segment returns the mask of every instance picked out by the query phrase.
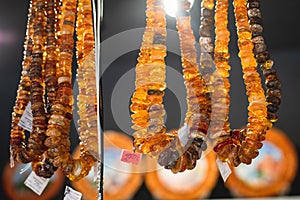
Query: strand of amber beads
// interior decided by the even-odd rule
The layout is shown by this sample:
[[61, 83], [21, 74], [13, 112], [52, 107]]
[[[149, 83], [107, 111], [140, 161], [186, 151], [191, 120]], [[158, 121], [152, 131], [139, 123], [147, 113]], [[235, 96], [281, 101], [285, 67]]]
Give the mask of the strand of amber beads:
[[[57, 0], [49, 0], [46, 2], [45, 11], [47, 19], [45, 30], [46, 36], [45, 51], [45, 55], [44, 74], [45, 78], [44, 80], [46, 87], [46, 109], [47, 111], [46, 116], [48, 121], [50, 117], [51, 106], [55, 103], [57, 88], [56, 66], [58, 61], [58, 56], [59, 52], [57, 46], [58, 48], [58, 27], [59, 15], [58, 13], [60, 8], [57, 5], [59, 1]], [[51, 177], [56, 169], [49, 162], [48, 154], [44, 154], [44, 162], [38, 161], [32, 162], [32, 170], [38, 175], [47, 178]]]
[[229, 161], [231, 165], [236, 166], [240, 164], [240, 162], [236, 162], [234, 158], [237, 156], [237, 152], [240, 144], [235, 145], [234, 141], [231, 137], [230, 125], [228, 119], [230, 100], [229, 92], [230, 90], [229, 74], [230, 66], [228, 62], [230, 57], [229, 51], [228, 47], [230, 38], [230, 33], [227, 27], [228, 23], [228, 0], [216, 0], [215, 19], [215, 40], [214, 59], [216, 70], [213, 75], [212, 80], [214, 88], [213, 95], [214, 102], [212, 104], [211, 128], [210, 137], [213, 139], [217, 139], [216, 144], [214, 150], [217, 154], [218, 158], [222, 161]]
[[[47, 159], [37, 168], [38, 170], [37, 174], [44, 177], [51, 177], [57, 168], [59, 167], [63, 169], [67, 167], [69, 158], [70, 144], [69, 138], [70, 124], [72, 117], [72, 104], [73, 104], [71, 79], [72, 77], [72, 62], [74, 43], [73, 37], [76, 14], [76, 1], [70, 0], [62, 0], [61, 18], [62, 22], [60, 23], [61, 27], [61, 32], [60, 37], [61, 43], [59, 48], [60, 50], [58, 65], [56, 72], [58, 83], [58, 87], [55, 101], [51, 108], [50, 115], [48, 122], [48, 128], [46, 132], [47, 137], [44, 144], [48, 147], [47, 154]], [[71, 166], [69, 170], [72, 170]]]
[[137, 65], [136, 66], [136, 79], [135, 86], [136, 88], [131, 99], [132, 104], [131, 104], [130, 109], [132, 113], [131, 117], [134, 124], [132, 128], [136, 130], [134, 134], [134, 150], [142, 153], [155, 155], [155, 154], [169, 144], [169, 141], [173, 139], [173, 135], [166, 134], [166, 129], [163, 117], [165, 113], [164, 107], [162, 103], [163, 99], [164, 91], [166, 87], [165, 78], [165, 64], [164, 59], [166, 55], [166, 25], [165, 12], [161, 0], [148, 0], [146, 12], [147, 20], [146, 28], [144, 34]]
[[274, 65], [274, 61], [270, 59], [270, 56], [266, 46], [264, 38], [262, 34], [263, 30], [262, 17], [260, 9], [260, 0], [248, 0], [247, 7], [250, 26], [250, 29], [252, 33], [252, 41], [254, 45], [253, 52], [260, 67], [265, 77], [266, 98], [267, 104], [268, 102], [267, 109], [267, 119], [271, 122], [275, 122], [279, 119], [276, 114], [279, 109], [279, 106], [281, 102], [281, 84], [277, 76], [276, 71], [273, 66]]
[[239, 56], [241, 60], [243, 71], [243, 76], [249, 102], [248, 111], [248, 121], [247, 128], [242, 130], [236, 130], [231, 132], [231, 139], [219, 143], [215, 148], [217, 152], [221, 148], [231, 145], [232, 148], [228, 156], [231, 165], [237, 166], [241, 163], [250, 164], [253, 158], [257, 157], [258, 151], [262, 146], [261, 140], [264, 140], [266, 131], [271, 125], [266, 118], [267, 114], [267, 110], [264, 92], [261, 85], [261, 80], [258, 73], [256, 71], [257, 64], [253, 54], [253, 44], [251, 40], [251, 32], [248, 21], [247, 15], [246, 0], [234, 0], [234, 8], [238, 38]]
[[[187, 92], [187, 101], [188, 107], [185, 120], [185, 124], [187, 124], [189, 132], [187, 146], [184, 146], [187, 144], [182, 144], [179, 138], [180, 136], [176, 137], [166, 149], [161, 152], [158, 158], [158, 163], [167, 169], [171, 169], [173, 173], [183, 172], [187, 169], [191, 170], [195, 168], [197, 160], [201, 158], [202, 151], [206, 149], [206, 145], [205, 141], [209, 123], [210, 101], [209, 94], [204, 81], [200, 75], [197, 62], [197, 52], [195, 48], [195, 38], [191, 26], [189, 13], [185, 10], [188, 10], [190, 5], [187, 0], [182, 0], [179, 5], [178, 12], [176, 17], [177, 21], [177, 27], [180, 39], [181, 59], [184, 79]], [[177, 130], [172, 132], [174, 132], [178, 135]]]
[[242, 142], [240, 151], [238, 152], [240, 161], [247, 164], [251, 164], [251, 159], [255, 158], [258, 154], [258, 149], [262, 147], [261, 141], [264, 140], [266, 131], [271, 125], [266, 119], [267, 115], [267, 108], [266, 101], [263, 88], [262, 89], [261, 80], [256, 70], [257, 64], [253, 54], [253, 45], [251, 41], [252, 37], [248, 21], [247, 15], [246, 0], [234, 0], [235, 15], [238, 37], [239, 57], [240, 57], [243, 69], [243, 76], [246, 87], [247, 94], [249, 103], [248, 110], [248, 118], [247, 131], [245, 135], [246, 139]]
[[27, 151], [24, 151], [25, 147], [25, 134], [24, 129], [19, 126], [18, 124], [22, 116], [29, 101], [30, 95], [30, 85], [31, 83], [29, 73], [30, 68], [30, 64], [32, 59], [33, 41], [32, 42], [33, 30], [33, 12], [35, 12], [35, 5], [33, 5], [31, 1], [29, 6], [27, 28], [26, 35], [24, 45], [24, 55], [22, 65], [22, 69], [20, 81], [18, 88], [16, 97], [15, 106], [13, 107], [11, 128], [10, 135], [10, 146], [11, 166], [14, 166], [14, 161], [21, 163], [27, 163], [29, 159], [27, 155], [23, 155]]
[[[230, 39], [230, 33], [227, 27], [228, 23], [228, 0], [216, 0], [215, 17], [215, 37], [214, 60], [216, 70], [213, 74], [211, 82], [213, 83], [213, 99], [212, 106], [210, 138], [214, 139], [218, 138], [218, 143], [225, 140], [230, 139], [230, 125], [228, 119], [230, 100], [229, 92], [230, 90], [229, 74], [230, 66], [228, 62], [230, 57], [230, 55], [228, 47]], [[223, 152], [230, 152], [231, 147], [231, 143], [227, 144], [229, 145], [224, 145], [223, 148], [217, 151], [219, 158], [223, 161], [227, 158], [227, 154]], [[221, 143], [224, 144], [224, 142]]]
[[32, 128], [32, 132], [28, 140], [28, 150], [30, 154], [36, 155], [33, 159], [33, 161], [39, 161], [41, 156], [45, 151], [47, 149], [44, 145], [44, 141], [46, 137], [45, 132], [47, 128], [47, 123], [45, 107], [44, 96], [44, 61], [44, 57], [46, 37], [46, 32], [45, 25], [47, 18], [45, 15], [45, 1], [41, 0], [37, 0], [32, 2], [36, 4], [36, 15], [34, 19], [34, 25], [33, 44], [32, 59], [30, 67], [30, 73], [29, 73], [31, 81], [30, 96], [32, 116], [33, 116]]
[[213, 53], [214, 49], [213, 42], [211, 34], [213, 25], [214, 5], [214, 0], [203, 0], [201, 3], [201, 12], [200, 25], [199, 32], [200, 56], [199, 60], [200, 66], [201, 71], [202, 69], [202, 75], [205, 81], [207, 86], [210, 87], [212, 86], [211, 79], [212, 74], [214, 70], [212, 65], [213, 63]]
[[[94, 43], [94, 33], [93, 29], [92, 8], [91, 1], [87, 0], [78, 0], [78, 13], [77, 18], [78, 24], [77, 30], [83, 30], [76, 33], [80, 45], [77, 46], [77, 56], [82, 55], [82, 58], [78, 57], [77, 59], [78, 61], [77, 78], [79, 89], [79, 93], [77, 99], [79, 121], [78, 121], [81, 144], [81, 152], [80, 159], [84, 169], [81, 173], [81, 177], [86, 176], [90, 170], [95, 160], [99, 158], [98, 151], [98, 131], [97, 122], [98, 118], [97, 107], [97, 96], [96, 77]], [[95, 159], [90, 159], [92, 154]]]
[[56, 66], [58, 59], [58, 53], [57, 43], [58, 37], [56, 28], [58, 28], [56, 25], [58, 20], [58, 16], [55, 3], [55, 0], [48, 0], [46, 6], [46, 14], [47, 18], [46, 27], [46, 32], [47, 36], [46, 41], [46, 45], [45, 50], [46, 48], [45, 65], [45, 80], [47, 99], [47, 113], [50, 113], [51, 107], [55, 100], [55, 99], [57, 88]]
[[[214, 0], [203, 0], [201, 3], [201, 14], [199, 32], [200, 56], [199, 60], [200, 68], [202, 71], [201, 75], [205, 81], [206, 89], [207, 89], [206, 93], [208, 93], [205, 95], [210, 95], [210, 101], [205, 103], [207, 110], [207, 119], [211, 120], [212, 105], [212, 98], [211, 93], [214, 89], [213, 90], [213, 85], [212, 78], [214, 70], [212, 65], [213, 63], [213, 57], [214, 49], [212, 35], [213, 20], [214, 12]], [[211, 121], [208, 123], [212, 123]]]
[[33, 161], [38, 161], [42, 158], [39, 157], [45, 152], [46, 148], [43, 143], [45, 139], [46, 122], [46, 118], [44, 104], [44, 93], [43, 64], [43, 57], [45, 38], [45, 30], [43, 26], [45, 19], [44, 9], [45, 5], [43, 1], [37, 0], [32, 2], [35, 11], [33, 15], [33, 34], [32, 39], [33, 41], [32, 58], [30, 65], [29, 73], [30, 81], [30, 95], [31, 109], [33, 118], [32, 125], [32, 131], [29, 136], [27, 145], [25, 141], [22, 151], [19, 152], [19, 156], [22, 160], [22, 162], [27, 163]]

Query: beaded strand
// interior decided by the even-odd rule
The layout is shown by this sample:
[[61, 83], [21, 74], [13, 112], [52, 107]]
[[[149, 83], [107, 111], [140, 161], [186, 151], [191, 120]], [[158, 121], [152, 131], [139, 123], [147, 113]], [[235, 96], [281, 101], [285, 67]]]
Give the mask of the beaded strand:
[[52, 106], [51, 115], [48, 125], [47, 135], [49, 136], [46, 140], [45, 144], [49, 147], [48, 154], [54, 167], [59, 167], [68, 178], [72, 181], [78, 180], [87, 175], [91, 168], [95, 160], [89, 153], [84, 151], [79, 159], [73, 159], [70, 154], [70, 142], [68, 137], [70, 126], [70, 122], [72, 118], [72, 107], [73, 101], [72, 94], [71, 75], [72, 61], [74, 42], [73, 37], [76, 14], [76, 1], [70, 0], [62, 1], [62, 19], [63, 21], [61, 29], [61, 42], [60, 50], [59, 67], [57, 71], [58, 83], [58, 89], [56, 99], [56, 103]]
[[[45, 56], [45, 79], [47, 104], [46, 105], [47, 112], [46, 116], [48, 121], [51, 115], [51, 109], [56, 100], [56, 94], [58, 85], [57, 80], [56, 74], [59, 51], [58, 47], [58, 43], [59, 15], [58, 13], [60, 9], [58, 5], [60, 0], [48, 0], [45, 8], [46, 12], [47, 19], [46, 26], [46, 31], [47, 37], [46, 35]], [[49, 158], [49, 153], [45, 154], [43, 161], [33, 162], [32, 165], [32, 169], [36, 174], [45, 178], [49, 178], [53, 175], [57, 168], [53, 166]]]
[[[230, 89], [229, 74], [230, 66], [228, 62], [230, 57], [228, 46], [230, 38], [230, 33], [227, 27], [228, 23], [228, 0], [217, 0], [215, 10], [215, 37], [214, 60], [216, 70], [213, 75], [212, 79], [214, 92], [213, 91], [215, 103], [212, 104], [212, 108], [211, 125], [212, 129], [209, 136], [213, 139], [217, 139], [217, 145], [214, 149], [217, 153], [220, 160], [224, 161], [228, 156], [228, 154], [231, 150], [233, 141], [230, 138], [230, 125], [228, 121], [229, 108], [230, 104], [230, 98], [229, 93]], [[220, 127], [222, 129], [220, 132]]]
[[188, 140], [187, 144], [182, 144], [178, 134], [179, 130], [172, 131], [176, 136], [169, 146], [161, 152], [158, 158], [158, 163], [167, 169], [171, 169], [173, 173], [183, 172], [187, 169], [190, 170], [195, 168], [197, 160], [201, 158], [202, 152], [207, 149], [206, 140], [206, 136], [209, 124], [210, 100], [209, 93], [205, 85], [205, 82], [200, 75], [197, 62], [197, 53], [195, 47], [195, 40], [191, 26], [189, 13], [185, 10], [189, 10], [190, 5], [187, 0], [182, 0], [180, 4], [178, 13], [176, 17], [177, 21], [177, 27], [180, 39], [181, 57], [183, 75], [187, 92], [187, 101], [188, 107], [185, 120], [185, 123], [188, 128]]
[[231, 139], [226, 136], [226, 140], [221, 137], [216, 145], [215, 149], [221, 161], [225, 161], [229, 160], [230, 164], [237, 167], [241, 162], [246, 164], [250, 164], [252, 159], [258, 156], [258, 151], [262, 146], [262, 142], [265, 138], [266, 130], [272, 125], [267, 120], [267, 111], [264, 93], [261, 84], [261, 80], [258, 73], [256, 71], [256, 61], [253, 54], [253, 45], [250, 38], [252, 37], [247, 17], [246, 0], [234, 0], [234, 11], [236, 20], [236, 24], [238, 36], [239, 57], [240, 57], [243, 70], [243, 76], [246, 87], [249, 104], [248, 109], [248, 123], [246, 129], [231, 131]]
[[26, 35], [24, 45], [24, 53], [20, 83], [19, 83], [16, 97], [15, 106], [13, 107], [11, 128], [10, 135], [10, 146], [11, 166], [14, 166], [14, 161], [21, 163], [26, 163], [30, 160], [27, 155], [24, 155], [26, 151], [24, 151], [25, 147], [25, 133], [23, 128], [18, 125], [21, 118], [29, 101], [30, 97], [30, 85], [31, 83], [29, 73], [30, 69], [30, 65], [32, 58], [33, 43], [32, 39], [33, 33], [33, 20], [35, 9], [35, 3], [34, 6], [31, 0], [29, 5], [27, 28]]
[[160, 0], [148, 0], [146, 13], [147, 19], [146, 28], [144, 34], [137, 65], [136, 66], [136, 79], [135, 84], [136, 88], [131, 99], [132, 104], [131, 104], [130, 109], [132, 113], [131, 117], [134, 124], [132, 127], [135, 131], [134, 135], [134, 150], [143, 153], [152, 153], [154, 157], [156, 153], [169, 144], [169, 141], [173, 140], [173, 134], [166, 134], [166, 129], [163, 117], [165, 113], [164, 107], [162, 103], [163, 99], [164, 91], [166, 87], [165, 78], [165, 64], [164, 59], [166, 55], [166, 22], [164, 9]]
[[205, 81], [207, 86], [212, 87], [211, 78], [213, 71], [213, 55], [214, 47], [212, 42], [212, 38], [211, 34], [213, 25], [214, 5], [214, 0], [203, 0], [201, 3], [201, 14], [199, 31], [200, 57], [199, 59], [200, 69], [202, 69], [202, 75]]
[[[98, 133], [97, 120], [98, 116], [97, 111], [97, 99], [95, 59], [94, 44], [94, 33], [92, 21], [92, 10], [91, 1], [87, 0], [78, 0], [78, 27], [84, 27], [81, 32], [77, 32], [77, 41], [81, 44], [76, 47], [77, 51], [77, 55], [80, 55], [80, 51], [82, 51], [82, 58], [77, 58], [78, 62], [77, 77], [79, 88], [79, 93], [77, 97], [77, 102], [79, 118], [78, 124], [80, 125], [78, 129], [80, 134], [81, 156], [82, 159], [86, 159], [85, 156], [89, 156], [87, 151], [96, 159], [99, 157], [98, 152]], [[92, 162], [87, 164], [92, 166], [94, 162]]]
[[259, 64], [265, 78], [266, 96], [266, 100], [268, 104], [267, 107], [267, 119], [271, 122], [276, 122], [278, 119], [276, 113], [279, 109], [281, 101], [281, 84], [278, 78], [276, 71], [273, 66], [274, 65], [274, 61], [270, 59], [270, 56], [266, 46], [264, 38], [262, 34], [263, 30], [262, 17], [260, 9], [260, 0], [248, 0], [247, 7], [248, 14], [250, 26], [250, 29], [252, 33], [252, 41], [254, 45], [253, 52], [256, 58], [257, 63]]
[[36, 156], [32, 158], [34, 162], [40, 160], [39, 156], [43, 154], [47, 148], [44, 145], [44, 141], [46, 137], [45, 132], [47, 127], [46, 110], [45, 112], [44, 89], [44, 56], [46, 37], [46, 31], [44, 25], [46, 21], [45, 11], [45, 2], [42, 0], [36, 0], [36, 4], [37, 8], [36, 15], [34, 19], [34, 24], [33, 45], [32, 58], [29, 75], [31, 80], [30, 97], [33, 120], [32, 132], [28, 140], [28, 150], [29, 154], [36, 154]]
[[44, 10], [45, 5], [43, 1], [37, 0], [32, 2], [34, 10], [34, 13], [32, 13], [33, 32], [32, 38], [33, 44], [32, 51], [31, 55], [32, 57], [28, 74], [30, 79], [30, 95], [29, 100], [31, 103], [31, 109], [33, 118], [32, 125], [32, 132], [31, 132], [27, 143], [24, 141], [21, 146], [22, 146], [17, 156], [19, 157], [16, 159], [22, 163], [28, 163], [34, 161], [38, 161], [42, 158], [40, 156], [45, 152], [46, 148], [44, 145], [46, 125], [46, 118], [44, 104], [44, 87], [43, 70], [44, 66], [43, 57], [45, 38], [45, 30], [43, 26], [46, 19], [45, 17]]
[[56, 0], [48, 0], [46, 6], [46, 12], [47, 18], [46, 31], [47, 35], [46, 42], [46, 49], [45, 70], [45, 82], [46, 86], [47, 102], [47, 113], [50, 113], [51, 107], [55, 100], [56, 93], [57, 89], [56, 65], [58, 58], [57, 44], [57, 40], [58, 36], [56, 28], [57, 28], [56, 24], [58, 20], [57, 17], [57, 13], [55, 3]]

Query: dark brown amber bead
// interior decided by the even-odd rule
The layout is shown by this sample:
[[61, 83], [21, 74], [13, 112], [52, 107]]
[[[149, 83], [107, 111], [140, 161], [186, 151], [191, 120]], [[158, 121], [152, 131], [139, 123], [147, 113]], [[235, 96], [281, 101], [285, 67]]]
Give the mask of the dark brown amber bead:
[[270, 56], [268, 52], [266, 51], [261, 53], [260, 53], [256, 55], [257, 62], [259, 63], [263, 63], [270, 59]]
[[279, 109], [279, 106], [277, 105], [271, 104], [267, 106], [267, 110], [272, 113], [276, 113]]
[[208, 9], [206, 8], [202, 8], [201, 11], [202, 17], [209, 18], [207, 17], [212, 17], [213, 15], [213, 10]]
[[268, 96], [275, 96], [279, 98], [281, 98], [281, 93], [280, 89], [275, 89], [271, 88], [273, 89], [267, 89], [266, 94]]
[[251, 2], [249, 0], [247, 6], [249, 9], [255, 8], [259, 8], [260, 6], [260, 2], [258, 0], [256, 1]]
[[270, 80], [266, 80], [266, 87], [269, 88], [273, 88], [277, 89], [281, 87], [281, 82], [277, 79], [272, 79]]
[[156, 95], [163, 96], [164, 94], [164, 92], [160, 90], [148, 90], [147, 93], [149, 95]]
[[250, 25], [256, 24], [263, 25], [262, 19], [259, 17], [251, 17], [249, 21], [250, 21]]
[[267, 96], [266, 101], [276, 105], [280, 105], [281, 101], [282, 100], [278, 97], [274, 96]]

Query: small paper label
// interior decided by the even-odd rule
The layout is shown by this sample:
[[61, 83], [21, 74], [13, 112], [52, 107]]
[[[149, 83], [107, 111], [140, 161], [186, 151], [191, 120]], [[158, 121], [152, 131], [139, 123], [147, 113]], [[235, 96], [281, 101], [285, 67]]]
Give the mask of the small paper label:
[[183, 127], [181, 127], [178, 131], [178, 136], [180, 141], [184, 146], [188, 143], [189, 139], [189, 126], [185, 123]]
[[36, 193], [36, 194], [41, 195], [48, 183], [50, 179], [49, 178], [45, 178], [37, 176], [33, 171], [32, 171], [25, 181], [24, 184], [29, 188]]
[[18, 126], [19, 126], [24, 129], [30, 132], [32, 132], [32, 124], [33, 118], [31, 108], [31, 102], [28, 102], [28, 104], [18, 124]]
[[66, 186], [64, 194], [64, 200], [80, 200], [82, 196], [82, 193], [79, 192], [75, 190], [68, 186]]
[[227, 179], [232, 172], [227, 162], [222, 162], [218, 159], [217, 158], [216, 162], [218, 166], [219, 170], [224, 182], [226, 182]]
[[138, 165], [140, 162], [142, 154], [140, 153], [136, 153], [129, 150], [123, 149], [122, 150], [121, 158], [120, 160], [124, 162], [130, 163]]

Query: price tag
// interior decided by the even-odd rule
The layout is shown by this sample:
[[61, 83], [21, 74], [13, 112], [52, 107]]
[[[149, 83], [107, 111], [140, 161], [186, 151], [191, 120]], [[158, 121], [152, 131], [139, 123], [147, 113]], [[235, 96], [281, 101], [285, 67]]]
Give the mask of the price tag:
[[64, 194], [64, 200], [80, 200], [82, 196], [82, 193], [79, 192], [75, 190], [68, 186], [66, 186]]
[[227, 179], [232, 172], [227, 162], [222, 162], [218, 159], [217, 158], [216, 162], [218, 166], [219, 170], [224, 182], [226, 182]]
[[18, 126], [30, 132], [32, 132], [32, 124], [33, 118], [31, 108], [31, 102], [28, 102], [28, 104], [23, 114], [20, 119], [19, 124], [18, 122]]
[[32, 171], [25, 181], [24, 184], [29, 188], [36, 193], [36, 194], [41, 195], [44, 190], [46, 187], [50, 179], [49, 178], [45, 178], [37, 176], [33, 171]]
[[180, 141], [184, 146], [188, 143], [189, 139], [189, 126], [185, 123], [183, 127], [181, 127], [178, 131], [178, 136]]
[[121, 158], [120, 160], [124, 162], [130, 163], [138, 165], [140, 162], [142, 154], [141, 153], [137, 153], [124, 149], [122, 149]]

